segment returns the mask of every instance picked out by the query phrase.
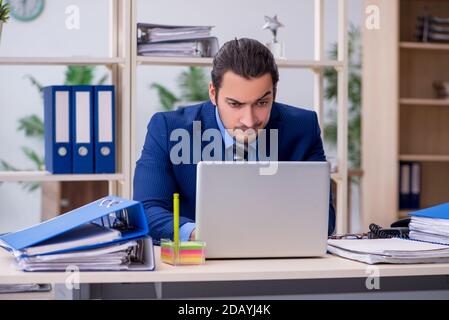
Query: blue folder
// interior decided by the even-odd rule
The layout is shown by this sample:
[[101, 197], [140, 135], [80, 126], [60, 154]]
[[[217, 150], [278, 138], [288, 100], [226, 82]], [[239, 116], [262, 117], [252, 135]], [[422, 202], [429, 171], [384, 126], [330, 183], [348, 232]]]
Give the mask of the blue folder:
[[137, 201], [129, 200], [114, 196], [108, 196], [49, 220], [28, 228], [1, 236], [0, 240], [7, 249], [17, 252], [32, 246], [41, 244], [43, 242], [73, 229], [87, 223], [106, 221], [106, 224], [110, 223], [110, 214], [124, 214], [129, 226], [126, 230], [121, 230], [121, 238], [112, 241], [107, 243], [96, 244], [54, 252], [50, 253], [59, 253], [76, 250], [87, 249], [133, 240], [144, 238], [149, 232], [146, 218], [142, 204]]
[[115, 93], [114, 86], [104, 85], [94, 87], [94, 129], [95, 169], [95, 173], [115, 173], [115, 149]]
[[410, 191], [410, 195], [411, 209], [415, 210], [420, 209], [421, 203], [420, 199], [421, 195], [421, 164], [416, 162], [412, 162], [414, 163], [411, 163], [410, 178], [410, 185], [411, 183]]
[[73, 173], [94, 173], [94, 160], [93, 137], [93, 86], [72, 86], [72, 102], [73, 106], [72, 113], [72, 133], [73, 145], [72, 169]]
[[446, 203], [431, 207], [417, 211], [413, 212], [409, 214], [410, 216], [419, 217], [431, 218], [438, 219], [449, 219], [449, 202], [447, 203]]
[[71, 128], [71, 116], [72, 110], [71, 87], [67, 86], [48, 86], [43, 88], [44, 104], [44, 114], [45, 158], [45, 169], [54, 174], [72, 173], [72, 151]]
[[402, 210], [413, 209], [412, 205], [411, 192], [411, 163], [407, 162], [400, 162], [399, 179], [399, 209]]

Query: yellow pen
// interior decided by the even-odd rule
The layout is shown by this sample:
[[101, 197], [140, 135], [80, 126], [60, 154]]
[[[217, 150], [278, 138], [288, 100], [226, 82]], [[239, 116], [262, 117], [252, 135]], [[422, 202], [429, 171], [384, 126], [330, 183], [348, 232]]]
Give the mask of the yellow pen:
[[175, 260], [177, 263], [179, 256], [179, 193], [174, 193], [173, 198], [173, 203], [174, 223], [174, 242], [175, 256]]

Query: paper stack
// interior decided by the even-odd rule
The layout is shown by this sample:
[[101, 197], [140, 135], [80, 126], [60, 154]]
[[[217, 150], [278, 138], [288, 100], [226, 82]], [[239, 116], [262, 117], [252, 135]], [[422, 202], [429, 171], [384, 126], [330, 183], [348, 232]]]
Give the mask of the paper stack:
[[138, 37], [138, 54], [145, 56], [187, 57], [211, 57], [215, 55], [218, 50], [218, 41], [216, 37], [211, 37], [211, 32], [212, 26], [179, 26], [142, 23], [137, 23]]
[[438, 17], [430, 15], [425, 15], [417, 17], [417, 32], [416, 36], [418, 41], [427, 42], [442, 42], [449, 43], [449, 18]]
[[339, 240], [328, 239], [328, 251], [336, 255], [349, 259], [359, 261], [370, 264], [385, 263], [403, 264], [426, 263], [449, 263], [449, 246], [397, 238], [383, 239]]
[[15, 293], [34, 292], [46, 292], [51, 291], [52, 288], [50, 284], [42, 284], [32, 283], [30, 284], [0, 284], [0, 294], [9, 293]]
[[436, 243], [445, 244], [449, 245], [449, 203], [436, 206], [414, 212], [410, 214], [411, 220], [409, 227], [410, 231], [409, 236], [411, 239]]
[[47, 270], [56, 271], [65, 271], [68, 267], [75, 266], [79, 271], [88, 270], [115, 271], [128, 270], [134, 256], [136, 256], [138, 241], [130, 241], [123, 244], [104, 247], [97, 249], [73, 251], [59, 254], [40, 255], [27, 257], [18, 257], [17, 261], [17, 265], [21, 270], [28, 271], [43, 271]]

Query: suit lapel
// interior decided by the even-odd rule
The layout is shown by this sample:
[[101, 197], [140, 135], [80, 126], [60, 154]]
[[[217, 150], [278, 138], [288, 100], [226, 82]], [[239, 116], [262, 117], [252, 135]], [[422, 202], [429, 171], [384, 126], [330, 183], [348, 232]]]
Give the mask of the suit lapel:
[[[214, 129], [220, 132], [220, 130], [217, 123], [215, 115], [215, 110], [216, 106], [212, 104], [210, 100], [206, 102], [202, 105], [200, 117], [201, 123], [201, 134], [203, 134], [205, 130], [210, 129]], [[201, 151], [211, 142], [209, 141], [202, 141], [201, 144]], [[224, 145], [223, 136], [221, 141], [222, 155], [222, 160], [224, 160]]]

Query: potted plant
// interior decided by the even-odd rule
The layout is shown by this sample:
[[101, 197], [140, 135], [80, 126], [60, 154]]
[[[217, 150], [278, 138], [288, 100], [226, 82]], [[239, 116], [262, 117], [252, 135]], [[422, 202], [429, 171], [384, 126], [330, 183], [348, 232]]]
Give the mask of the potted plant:
[[4, 3], [4, 1], [2, 0], [0, 0], [0, 40], [1, 42], [2, 26], [4, 25], [2, 24], [7, 22], [9, 18], [10, 9], [9, 7], [9, 3]]

